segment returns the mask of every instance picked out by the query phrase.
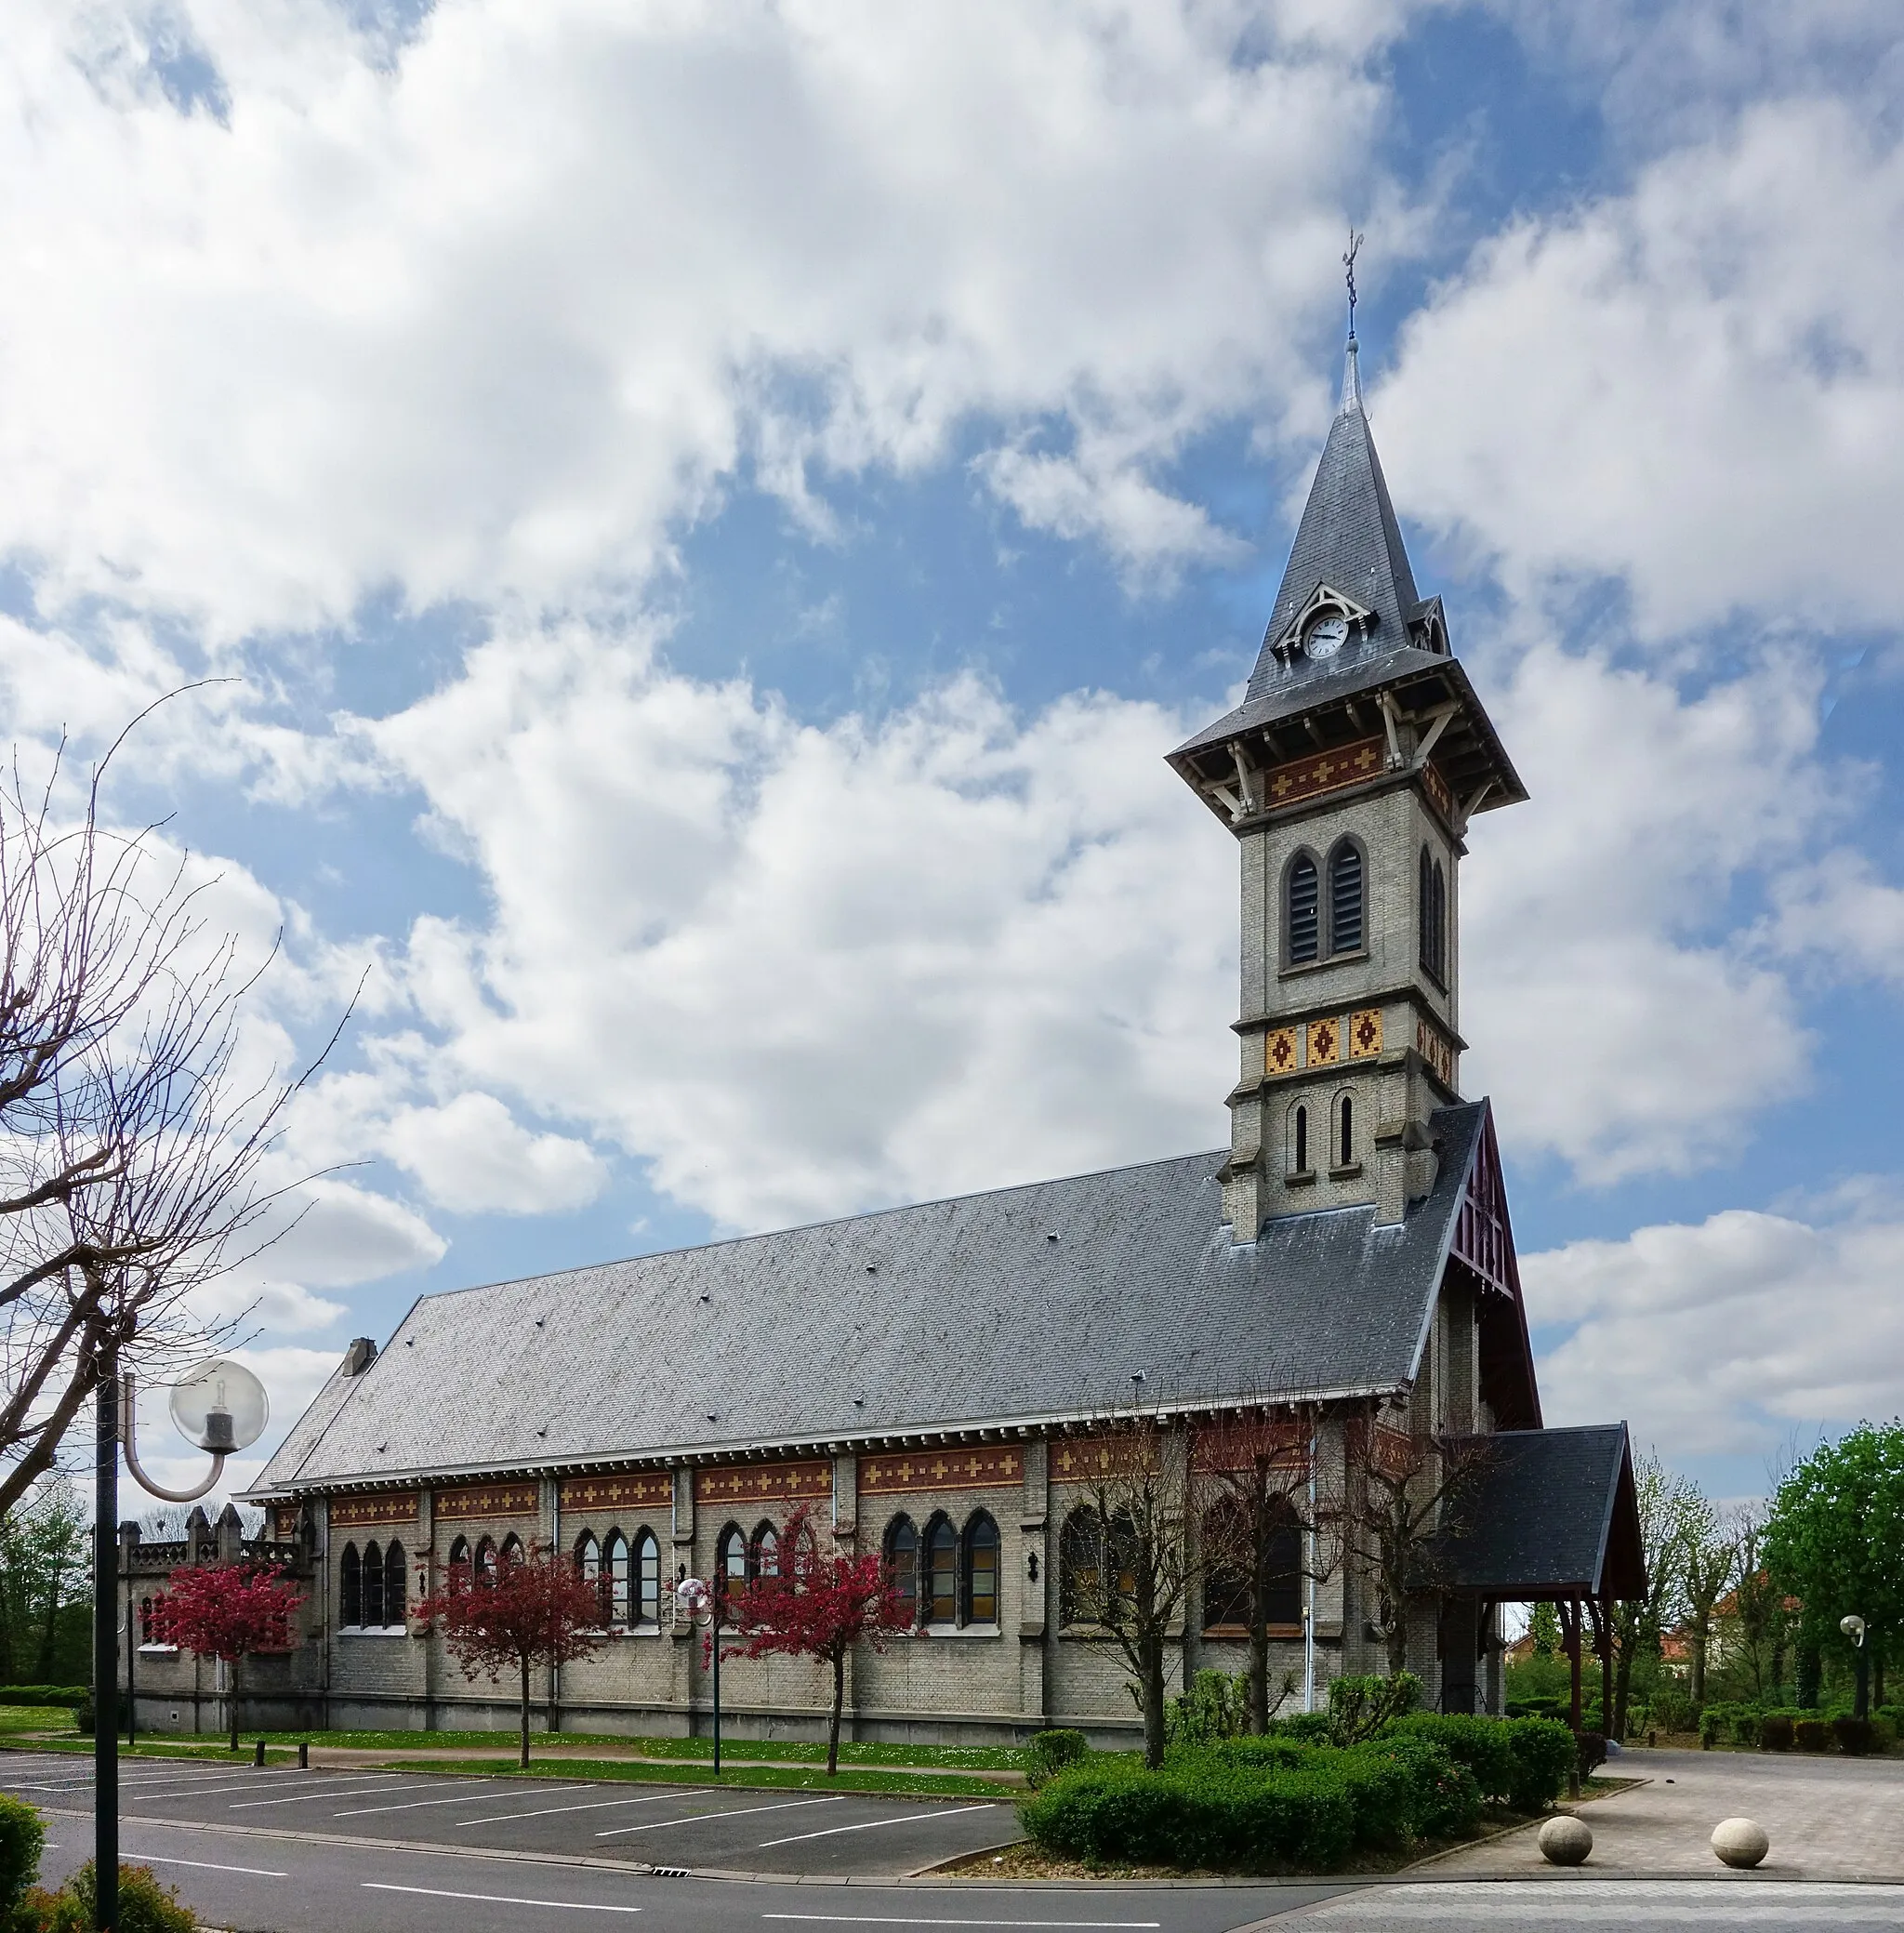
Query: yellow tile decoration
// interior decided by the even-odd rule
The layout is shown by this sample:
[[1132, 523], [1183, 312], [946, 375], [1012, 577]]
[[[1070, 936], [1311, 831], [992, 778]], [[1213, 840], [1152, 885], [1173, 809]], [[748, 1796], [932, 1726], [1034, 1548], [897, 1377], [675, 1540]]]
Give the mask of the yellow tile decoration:
[[1265, 1072], [1271, 1079], [1298, 1071], [1300, 1061], [1297, 1028], [1286, 1026], [1272, 1029], [1265, 1038]]
[[1382, 1014], [1380, 1008], [1357, 1011], [1350, 1016], [1348, 1030], [1350, 1056], [1356, 1059], [1378, 1056], [1382, 1051]]
[[1452, 1090], [1454, 1086], [1453, 1067], [1454, 1056], [1452, 1048], [1443, 1036], [1424, 1020], [1418, 1019], [1417, 1035], [1417, 1051], [1446, 1086]]
[[1342, 1024], [1337, 1019], [1331, 1018], [1308, 1023], [1306, 1066], [1313, 1066], [1333, 1064], [1341, 1059]]

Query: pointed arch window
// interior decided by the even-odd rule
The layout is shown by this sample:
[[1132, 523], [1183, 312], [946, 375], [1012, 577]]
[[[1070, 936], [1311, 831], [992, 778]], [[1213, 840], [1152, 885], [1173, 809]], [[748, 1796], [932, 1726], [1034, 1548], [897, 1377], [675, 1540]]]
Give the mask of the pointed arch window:
[[500, 1551], [500, 1562], [504, 1567], [521, 1564], [524, 1558], [524, 1550], [521, 1539], [513, 1532], [506, 1537]]
[[951, 1522], [942, 1515], [933, 1519], [927, 1531], [925, 1571], [925, 1621], [930, 1624], [956, 1624], [958, 1617], [959, 1538]]
[[964, 1622], [988, 1624], [998, 1622], [998, 1608], [1000, 1539], [996, 1523], [986, 1512], [977, 1512], [966, 1526], [963, 1540], [962, 1591]]
[[1360, 847], [1352, 840], [1343, 839], [1333, 848], [1329, 860], [1329, 952], [1332, 956], [1362, 950], [1365, 944], [1364, 859]]
[[1301, 1174], [1309, 1172], [1308, 1128], [1308, 1112], [1306, 1105], [1299, 1104], [1292, 1110], [1290, 1131], [1290, 1172]]
[[1205, 1557], [1203, 1591], [1203, 1626], [1206, 1631], [1231, 1631], [1249, 1628], [1250, 1596], [1248, 1514], [1235, 1498], [1225, 1498], [1215, 1503], [1206, 1516], [1202, 1526]]
[[467, 1538], [459, 1535], [453, 1541], [447, 1558], [447, 1568], [453, 1572], [469, 1567], [471, 1562], [470, 1547]]
[[658, 1627], [660, 1612], [660, 1560], [658, 1541], [651, 1530], [644, 1529], [638, 1533], [634, 1548], [635, 1621], [641, 1626], [650, 1628]]
[[340, 1566], [340, 1624], [347, 1627], [358, 1627], [363, 1624], [362, 1558], [353, 1542], [345, 1546]]
[[729, 1524], [721, 1532], [717, 1543], [717, 1574], [724, 1591], [731, 1595], [746, 1588], [748, 1571], [747, 1537], [738, 1525]]
[[1420, 937], [1420, 965], [1444, 988], [1447, 983], [1448, 955], [1447, 887], [1445, 867], [1426, 843], [1421, 848], [1418, 901]]
[[604, 1627], [608, 1622], [601, 1548], [592, 1531], [584, 1531], [575, 1546], [575, 1561], [578, 1576], [593, 1590], [598, 1604], [597, 1623]]
[[1302, 1536], [1293, 1507], [1285, 1497], [1273, 1501], [1263, 1557], [1264, 1579], [1264, 1622], [1271, 1628], [1302, 1626]]
[[1096, 1622], [1099, 1591], [1104, 1561], [1102, 1523], [1097, 1512], [1088, 1504], [1074, 1510], [1066, 1519], [1060, 1533], [1060, 1620], [1065, 1625]]
[[1316, 962], [1320, 951], [1319, 898], [1318, 871], [1315, 858], [1307, 853], [1299, 854], [1287, 870], [1285, 893], [1285, 927], [1286, 960], [1290, 966]]
[[884, 1554], [895, 1591], [903, 1606], [906, 1624], [910, 1627], [918, 1623], [919, 1574], [918, 1570], [919, 1539], [916, 1528], [908, 1516], [901, 1515], [889, 1523], [884, 1539]]
[[385, 1578], [382, 1554], [377, 1542], [370, 1542], [363, 1554], [361, 1576], [362, 1606], [361, 1623], [367, 1627], [380, 1627], [385, 1623], [384, 1606], [384, 1587]]
[[481, 1584], [494, 1583], [497, 1571], [497, 1551], [493, 1540], [485, 1536], [477, 1546], [474, 1558], [474, 1582]]
[[753, 1575], [756, 1579], [777, 1578], [781, 1575], [781, 1555], [779, 1535], [772, 1521], [762, 1521], [756, 1529], [752, 1542]]
[[387, 1627], [404, 1625], [407, 1614], [407, 1558], [402, 1543], [393, 1540], [385, 1550], [383, 1563], [383, 1603], [382, 1621]]
[[1355, 1132], [1353, 1095], [1345, 1092], [1338, 1097], [1335, 1109], [1335, 1154], [1337, 1165], [1345, 1169], [1355, 1161]]
[[612, 1530], [604, 1542], [602, 1562], [608, 1625], [615, 1628], [625, 1627], [629, 1621], [630, 1604], [630, 1564], [628, 1542], [617, 1528]]

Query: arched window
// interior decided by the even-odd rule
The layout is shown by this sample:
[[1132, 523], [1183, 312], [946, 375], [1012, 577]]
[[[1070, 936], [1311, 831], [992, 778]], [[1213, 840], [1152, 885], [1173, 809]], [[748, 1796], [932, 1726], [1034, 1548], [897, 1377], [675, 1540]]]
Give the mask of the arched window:
[[451, 1572], [468, 1569], [471, 1562], [470, 1548], [467, 1538], [459, 1535], [454, 1540], [448, 1555], [447, 1565]]
[[652, 1531], [644, 1529], [638, 1533], [635, 1545], [636, 1621], [641, 1627], [658, 1626], [660, 1610], [660, 1561], [658, 1542]]
[[617, 1528], [610, 1532], [603, 1544], [603, 1573], [605, 1583], [606, 1622], [611, 1626], [619, 1628], [628, 1625], [630, 1609], [630, 1559], [628, 1544]]
[[1303, 1173], [1309, 1171], [1308, 1147], [1308, 1118], [1306, 1106], [1299, 1105], [1292, 1110], [1290, 1134], [1290, 1172]]
[[1285, 901], [1286, 964], [1297, 965], [1314, 962], [1319, 956], [1318, 873], [1315, 858], [1305, 852], [1297, 856], [1286, 874]]
[[1060, 1622], [1066, 1625], [1096, 1622], [1103, 1557], [1103, 1526], [1096, 1511], [1088, 1505], [1074, 1510], [1064, 1524], [1060, 1537]]
[[884, 1554], [895, 1591], [903, 1605], [906, 1626], [917, 1624], [919, 1585], [918, 1566], [919, 1542], [917, 1529], [908, 1517], [901, 1514], [889, 1525], [884, 1537]]
[[497, 1555], [496, 1546], [491, 1539], [484, 1537], [477, 1546], [474, 1560], [474, 1582], [490, 1583], [495, 1581], [497, 1569]]
[[380, 1627], [385, 1623], [384, 1606], [384, 1571], [382, 1556], [377, 1543], [369, 1542], [363, 1555], [361, 1575], [362, 1612], [361, 1623], [368, 1627]]
[[1345, 1092], [1338, 1097], [1335, 1109], [1336, 1145], [1335, 1150], [1337, 1164], [1342, 1167], [1350, 1166], [1355, 1158], [1354, 1118], [1353, 1096]]
[[747, 1547], [745, 1534], [738, 1526], [730, 1524], [721, 1532], [717, 1544], [717, 1574], [725, 1591], [730, 1595], [743, 1590], [747, 1581]]
[[340, 1600], [339, 1622], [345, 1627], [357, 1627], [363, 1624], [362, 1560], [354, 1542], [346, 1545], [340, 1564]]
[[407, 1568], [405, 1553], [400, 1542], [393, 1541], [387, 1546], [384, 1556], [383, 1622], [388, 1626], [400, 1626], [405, 1622], [407, 1611]]
[[592, 1532], [585, 1530], [575, 1545], [575, 1559], [577, 1574], [595, 1593], [598, 1604], [597, 1622], [604, 1627], [607, 1622], [605, 1591], [600, 1545]]
[[1333, 848], [1329, 864], [1329, 949], [1330, 956], [1357, 951], [1364, 947], [1364, 864], [1360, 847], [1345, 838]]
[[1232, 1631], [1248, 1627], [1250, 1617], [1249, 1539], [1247, 1513], [1236, 1499], [1223, 1499], [1207, 1513], [1203, 1525], [1204, 1553], [1203, 1624], [1206, 1631]]
[[1418, 902], [1421, 965], [1439, 984], [1446, 986], [1448, 963], [1447, 884], [1443, 865], [1425, 843], [1421, 852]]
[[958, 1534], [949, 1521], [942, 1516], [934, 1517], [928, 1529], [926, 1541], [925, 1612], [927, 1623], [956, 1624], [958, 1615], [957, 1593], [958, 1578]]
[[963, 1538], [963, 1576], [964, 1622], [988, 1624], [998, 1622], [999, 1535], [995, 1521], [982, 1510], [968, 1522]]
[[1265, 1586], [1264, 1622], [1271, 1627], [1302, 1625], [1302, 1534], [1292, 1507], [1285, 1498], [1274, 1500], [1263, 1556]]
[[756, 1529], [752, 1541], [753, 1575], [756, 1579], [777, 1578], [781, 1575], [781, 1556], [779, 1535], [771, 1521], [763, 1521]]
[[521, 1564], [524, 1557], [523, 1546], [518, 1535], [511, 1533], [504, 1540], [499, 1556], [501, 1565], [508, 1566]]

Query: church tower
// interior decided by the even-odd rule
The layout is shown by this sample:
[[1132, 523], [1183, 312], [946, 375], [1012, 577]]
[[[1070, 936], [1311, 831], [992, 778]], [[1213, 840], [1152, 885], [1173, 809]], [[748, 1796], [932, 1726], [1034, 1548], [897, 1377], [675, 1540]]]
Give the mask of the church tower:
[[1170, 754], [1172, 766], [1235, 833], [1241, 855], [1240, 1079], [1230, 1095], [1233, 1149], [1221, 1175], [1233, 1240], [1250, 1243], [1271, 1217], [1372, 1203], [1377, 1224], [1396, 1224], [1435, 1182], [1433, 1110], [1460, 1099], [1459, 866], [1471, 816], [1527, 796], [1448, 642], [1440, 598], [1419, 595], [1364, 412], [1354, 333], [1349, 336], [1342, 391], [1243, 704]]

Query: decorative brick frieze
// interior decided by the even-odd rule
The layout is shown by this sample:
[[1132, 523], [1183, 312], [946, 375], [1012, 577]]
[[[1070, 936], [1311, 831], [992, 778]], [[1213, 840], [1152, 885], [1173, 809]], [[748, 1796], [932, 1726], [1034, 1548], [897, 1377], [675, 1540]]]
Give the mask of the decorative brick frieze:
[[1341, 1060], [1343, 1033], [1342, 1023], [1333, 1017], [1308, 1023], [1303, 1030], [1306, 1036], [1305, 1065], [1311, 1067], [1336, 1064]]
[[694, 1473], [695, 1504], [718, 1505], [772, 1502], [812, 1502], [831, 1500], [833, 1466], [829, 1461], [820, 1460], [735, 1465], [701, 1466]]
[[858, 1481], [861, 1493], [867, 1497], [905, 1492], [976, 1489], [1002, 1489], [1021, 1485], [1024, 1475], [1024, 1454], [1017, 1447], [986, 1445], [972, 1449], [946, 1450], [862, 1457], [859, 1463]]
[[560, 1508], [564, 1516], [572, 1513], [614, 1512], [624, 1509], [659, 1509], [670, 1506], [673, 1499], [673, 1479], [671, 1471], [660, 1470], [564, 1479], [560, 1485]]
[[1418, 1053], [1442, 1083], [1451, 1092], [1454, 1089], [1454, 1050], [1445, 1035], [1425, 1018], [1418, 1017], [1416, 1044]]
[[1155, 1433], [1114, 1432], [1053, 1439], [1049, 1450], [1049, 1472], [1051, 1484], [1091, 1482], [1134, 1468], [1156, 1469], [1158, 1457], [1158, 1438]]
[[439, 1521], [464, 1521], [475, 1519], [535, 1516], [539, 1513], [539, 1490], [535, 1482], [509, 1482], [438, 1489], [433, 1492], [434, 1513]]
[[1382, 1050], [1382, 1013], [1379, 1007], [1357, 1011], [1350, 1015], [1347, 1027], [1350, 1058], [1360, 1059], [1379, 1056]]
[[1306, 1463], [1306, 1431], [1298, 1421], [1281, 1419], [1198, 1427], [1194, 1433], [1192, 1446], [1192, 1468], [1204, 1473], [1235, 1471], [1252, 1467], [1258, 1456], [1267, 1450], [1275, 1468], [1302, 1467]]
[[1274, 767], [1262, 777], [1262, 795], [1265, 807], [1271, 811], [1382, 776], [1385, 764], [1383, 741], [1379, 735]]
[[273, 1536], [282, 1542], [296, 1539], [298, 1531], [300, 1516], [299, 1505], [289, 1504], [273, 1506], [271, 1520]]
[[[419, 1498], [416, 1492], [376, 1493], [334, 1498], [329, 1503], [328, 1521], [333, 1530], [391, 1525], [414, 1524], [417, 1520]], [[293, 1533], [295, 1535], [296, 1515], [293, 1511]]]

